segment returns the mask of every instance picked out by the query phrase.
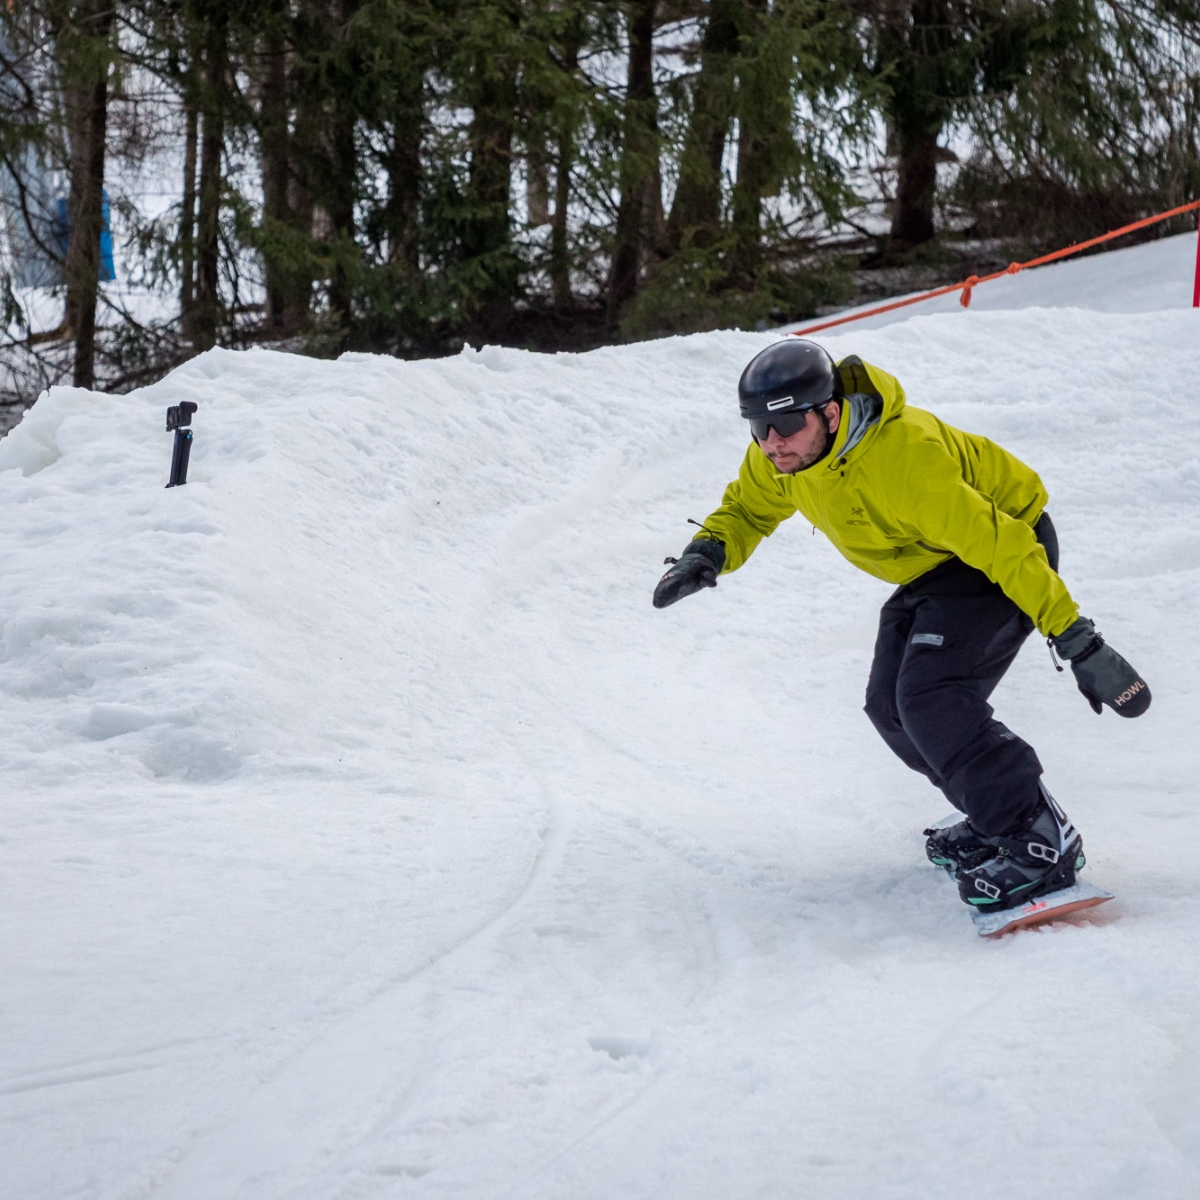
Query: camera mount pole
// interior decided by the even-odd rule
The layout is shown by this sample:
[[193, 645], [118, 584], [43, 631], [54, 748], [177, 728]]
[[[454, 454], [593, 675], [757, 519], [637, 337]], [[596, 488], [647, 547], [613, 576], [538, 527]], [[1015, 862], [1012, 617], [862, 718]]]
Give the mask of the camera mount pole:
[[167, 408], [166, 430], [175, 432], [170, 478], [167, 488], [186, 484], [186, 479], [193, 433], [190, 427], [192, 414], [198, 410], [197, 403], [184, 401], [180, 405]]

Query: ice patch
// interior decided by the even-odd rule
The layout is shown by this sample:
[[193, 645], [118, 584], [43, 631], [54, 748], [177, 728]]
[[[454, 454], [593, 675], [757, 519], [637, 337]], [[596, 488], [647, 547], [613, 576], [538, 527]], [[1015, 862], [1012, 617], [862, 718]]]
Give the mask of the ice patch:
[[593, 1051], [605, 1054], [615, 1061], [619, 1061], [633, 1057], [639, 1058], [646, 1056], [648, 1048], [644, 1042], [632, 1038], [615, 1035], [589, 1037], [588, 1044]]
[[242, 764], [240, 755], [234, 746], [214, 737], [182, 731], [154, 729], [152, 745], [138, 756], [147, 769], [155, 776], [197, 783], [225, 782], [239, 773]]
[[85, 736], [97, 740], [104, 740], [140, 730], [165, 719], [143, 709], [125, 704], [108, 703], [94, 705], [89, 711], [83, 726]]

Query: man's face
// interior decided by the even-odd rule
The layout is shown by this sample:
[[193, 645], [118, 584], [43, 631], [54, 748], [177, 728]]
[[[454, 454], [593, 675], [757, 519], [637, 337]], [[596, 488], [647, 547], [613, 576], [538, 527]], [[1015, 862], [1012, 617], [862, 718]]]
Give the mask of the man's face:
[[774, 427], [769, 428], [767, 439], [756, 439], [763, 452], [771, 461], [780, 474], [794, 474], [811, 466], [825, 454], [840, 422], [840, 410], [838, 405], [832, 403], [823, 410], [810, 410], [804, 427], [789, 437], [781, 437]]

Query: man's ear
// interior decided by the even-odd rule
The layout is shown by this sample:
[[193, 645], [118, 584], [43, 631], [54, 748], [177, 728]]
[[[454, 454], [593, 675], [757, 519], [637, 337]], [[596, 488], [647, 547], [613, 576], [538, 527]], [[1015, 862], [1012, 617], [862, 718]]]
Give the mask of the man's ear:
[[822, 410], [828, 432], [832, 435], [837, 432], [840, 426], [841, 412], [841, 406], [838, 401], [832, 400], [827, 403]]

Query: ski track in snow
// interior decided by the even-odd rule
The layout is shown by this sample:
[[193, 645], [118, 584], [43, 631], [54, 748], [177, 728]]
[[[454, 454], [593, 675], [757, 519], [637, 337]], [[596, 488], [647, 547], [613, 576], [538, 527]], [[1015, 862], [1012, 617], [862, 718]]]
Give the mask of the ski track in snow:
[[[1141, 722], [1094, 717], [1034, 638], [994, 697], [998, 715], [1037, 745], [1049, 783], [1083, 831], [1091, 878], [1118, 894], [1104, 909], [992, 944], [977, 940], [952, 888], [924, 863], [920, 831], [945, 803], [888, 755], [860, 711], [879, 606], [890, 588], [853, 570], [797, 519], [717, 589], [659, 614], [648, 603], [662, 561], [717, 502], [745, 447], [732, 396], [742, 365], [775, 334], [724, 333], [553, 357], [493, 348], [416, 364], [349, 354], [337, 363], [213, 351], [131, 397], [53, 389], [0, 444], [0, 590], [0, 778], [0, 1197], [106, 1200], [340, 1200], [353, 1197], [885, 1198], [1070, 1194], [1192, 1198], [1200, 1187], [1200, 966], [1197, 962], [1196, 601], [1200, 572], [1198, 317], [1174, 298], [1196, 251], [1189, 237], [1007, 280], [993, 302], [838, 331], [825, 344], [895, 371], [915, 404], [1008, 445], [1047, 480], [1069, 587], [1102, 630], [1150, 679], [1156, 701]], [[167, 491], [163, 409], [186, 398], [199, 403], [189, 487]]]

